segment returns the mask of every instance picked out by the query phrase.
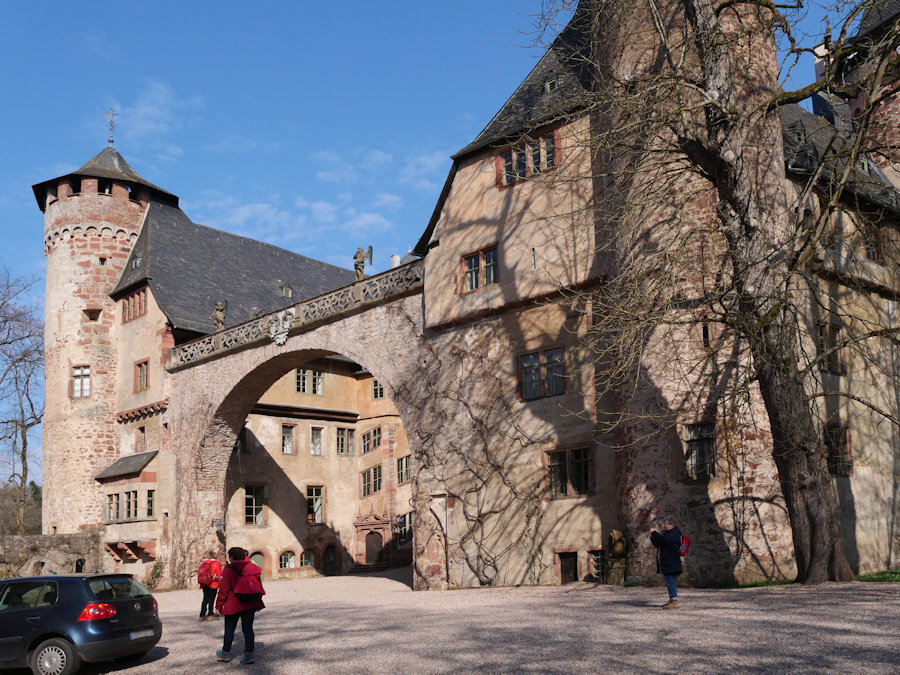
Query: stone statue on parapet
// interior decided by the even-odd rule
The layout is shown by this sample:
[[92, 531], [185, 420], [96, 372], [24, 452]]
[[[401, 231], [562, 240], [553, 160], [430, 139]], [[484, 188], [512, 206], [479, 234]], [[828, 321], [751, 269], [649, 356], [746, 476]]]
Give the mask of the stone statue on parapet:
[[215, 304], [215, 309], [210, 318], [214, 320], [217, 332], [224, 330], [227, 308], [227, 302], [220, 301]]
[[364, 269], [366, 261], [368, 261], [369, 265], [372, 265], [373, 251], [372, 247], [370, 245], [367, 252], [360, 246], [354, 256], [354, 267], [356, 275], [356, 281], [361, 281], [364, 277]]

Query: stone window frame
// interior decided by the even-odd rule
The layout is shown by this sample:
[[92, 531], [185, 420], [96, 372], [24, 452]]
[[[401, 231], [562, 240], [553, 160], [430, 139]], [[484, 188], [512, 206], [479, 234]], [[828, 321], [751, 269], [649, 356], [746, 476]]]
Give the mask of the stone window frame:
[[128, 323], [147, 314], [147, 285], [140, 288], [125, 296], [121, 299], [122, 313], [122, 324]]
[[138, 519], [138, 490], [126, 490], [124, 493], [125, 497], [124, 501], [125, 505], [124, 520], [129, 521]]
[[[324, 525], [326, 521], [326, 486], [319, 484], [311, 484], [306, 486], [305, 490], [307, 506], [306, 513], [306, 525]], [[317, 499], [319, 501], [318, 518], [316, 520], [316, 512], [315, 503]], [[310, 492], [318, 490], [318, 494]]]
[[[516, 356], [517, 380], [517, 398], [521, 401], [531, 401], [565, 395], [567, 388], [566, 353], [566, 346], [560, 343], [556, 343], [539, 348], [520, 352]], [[534, 396], [527, 395], [525, 369], [525, 358], [538, 356], [537, 368], [538, 378], [538, 394]], [[558, 367], [559, 371], [553, 378], [554, 384], [559, 379], [558, 386], [554, 385], [551, 389], [548, 385], [548, 363], [552, 364], [554, 371]], [[559, 361], [548, 361], [547, 354], [559, 350]], [[532, 369], [533, 365], [529, 364], [527, 368]]]
[[336, 454], [339, 456], [353, 456], [355, 452], [355, 429], [348, 427], [336, 427], [335, 433], [336, 445]]
[[[595, 453], [594, 448], [591, 444], [579, 443], [578, 444], [560, 445], [552, 449], [544, 451], [545, 491], [548, 500], [557, 500], [589, 497], [595, 493]], [[581, 476], [576, 484], [573, 479], [576, 475], [575, 466], [587, 463], [587, 478]], [[586, 461], [580, 457], [585, 453]], [[561, 458], [563, 462], [554, 462]], [[565, 481], [559, 480], [561, 475]]]
[[146, 426], [141, 426], [136, 429], [135, 448], [136, 455], [147, 451], [147, 439]]
[[145, 497], [145, 508], [146, 518], [150, 519], [155, 517], [155, 489], [147, 489]]
[[[853, 458], [850, 429], [848, 425], [840, 423], [829, 423], [823, 429], [823, 442], [827, 450], [828, 471], [832, 476], [843, 477], [849, 477], [853, 475]], [[842, 435], [842, 444], [834, 445], [835, 435]]]
[[398, 485], [411, 481], [410, 464], [411, 454], [397, 459], [397, 481]]
[[398, 548], [405, 546], [412, 543], [413, 535], [413, 525], [415, 512], [412, 511], [405, 514], [401, 514], [395, 517], [397, 524], [395, 528], [394, 535], [396, 539], [396, 544]]
[[121, 521], [121, 497], [120, 493], [112, 493], [107, 495], [106, 523], [113, 523]]
[[381, 400], [385, 400], [385, 394], [384, 385], [380, 383], [377, 379], [373, 378], [371, 381], [370, 391], [371, 399], [374, 401]]
[[252, 450], [248, 439], [249, 433], [249, 429], [245, 424], [238, 432], [235, 439], [235, 443], [233, 447], [233, 452], [236, 454], [251, 454]]
[[[282, 423], [281, 427], [280, 444], [282, 456], [294, 456], [298, 455], [298, 441], [297, 424], [288, 424]], [[290, 439], [290, 443], [288, 447], [288, 451], [285, 451], [285, 440], [289, 434]], [[285, 430], [289, 430], [287, 435]]]
[[381, 424], [370, 429], [361, 435], [361, 455], [364, 455], [381, 447], [383, 434]]
[[360, 492], [362, 498], [372, 496], [383, 489], [383, 473], [381, 464], [377, 464], [361, 472], [361, 488]]
[[[494, 242], [475, 250], [467, 253], [460, 257], [460, 263], [459, 278], [461, 282], [459, 291], [461, 296], [472, 294], [489, 287], [499, 285], [499, 242]], [[488, 282], [488, 267], [493, 268], [492, 280]], [[493, 261], [488, 263], [488, 256], [493, 253]]]
[[314, 549], [304, 549], [301, 553], [299, 557], [299, 567], [310, 567], [315, 568], [315, 563], [316, 553]]
[[86, 364], [70, 365], [69, 392], [69, 398], [78, 399], [90, 398], [92, 389], [91, 374], [91, 366]]
[[[717, 433], [717, 421], [710, 419], [701, 419], [696, 421], [683, 424], [683, 445], [685, 477], [688, 482], [701, 483], [706, 482], [716, 477], [717, 472], [718, 454], [716, 446]], [[709, 429], [708, 435], [704, 432]]]
[[322, 396], [324, 395], [324, 371], [313, 368], [296, 368], [296, 392], [300, 394]]
[[498, 190], [505, 190], [534, 177], [554, 171], [559, 167], [562, 157], [559, 128], [558, 124], [556, 127], [546, 127], [518, 142], [501, 148], [495, 156], [495, 185]]
[[[327, 429], [325, 426], [317, 425], [310, 425], [309, 433], [310, 431], [310, 456], [315, 457], [326, 457], [326, 433]], [[318, 434], [318, 452], [316, 452], [316, 446], [315, 439]]]
[[134, 378], [134, 386], [133, 393], [138, 393], [146, 390], [150, 388], [149, 377], [149, 358], [145, 358], [134, 362], [133, 366]]
[[848, 374], [847, 363], [845, 357], [844, 350], [841, 346], [845, 339], [845, 332], [843, 326], [836, 317], [817, 321], [814, 334], [818, 361], [818, 371], [825, 373], [842, 376]]
[[298, 557], [292, 549], [286, 549], [278, 554], [278, 566], [279, 570], [295, 569], [298, 565]]
[[[263, 483], [246, 483], [244, 486], [244, 527], [265, 527], [267, 524], [267, 486]], [[252, 488], [254, 494], [252, 507], [249, 500], [248, 488]], [[249, 521], [247, 516], [250, 516], [250, 508], [254, 508], [254, 514]], [[255, 509], [260, 509], [256, 513]]]

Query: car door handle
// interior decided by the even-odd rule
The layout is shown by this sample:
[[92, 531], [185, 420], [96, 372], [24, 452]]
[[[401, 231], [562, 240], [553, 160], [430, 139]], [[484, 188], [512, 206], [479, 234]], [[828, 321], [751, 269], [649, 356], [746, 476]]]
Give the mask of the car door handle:
[[39, 621], [41, 617], [37, 616], [26, 617], [26, 621], [31, 623]]

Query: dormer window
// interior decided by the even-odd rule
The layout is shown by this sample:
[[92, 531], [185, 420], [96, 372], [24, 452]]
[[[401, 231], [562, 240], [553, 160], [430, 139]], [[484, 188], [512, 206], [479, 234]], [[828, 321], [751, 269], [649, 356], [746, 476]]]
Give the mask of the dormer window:
[[558, 86], [558, 75], [552, 75], [545, 79], [544, 84], [544, 90], [546, 94], [552, 93], [557, 90]]
[[502, 188], [547, 171], [557, 166], [559, 161], [558, 139], [555, 131], [537, 137], [511, 148], [499, 156], [497, 160], [498, 176], [498, 187]]
[[281, 289], [282, 297], [287, 298], [292, 298], [293, 294], [292, 287], [288, 284], [284, 284]]

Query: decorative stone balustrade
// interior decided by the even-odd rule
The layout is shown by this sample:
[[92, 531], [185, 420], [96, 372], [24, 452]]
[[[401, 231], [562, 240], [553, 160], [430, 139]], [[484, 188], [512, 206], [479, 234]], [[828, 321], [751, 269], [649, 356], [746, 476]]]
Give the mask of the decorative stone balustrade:
[[184, 344], [174, 348], [170, 351], [167, 369], [171, 371], [192, 365], [256, 343], [271, 340], [280, 345], [285, 343], [290, 333], [294, 333], [340, 317], [419, 290], [424, 284], [424, 260], [418, 260], [364, 280], [230, 328]]

